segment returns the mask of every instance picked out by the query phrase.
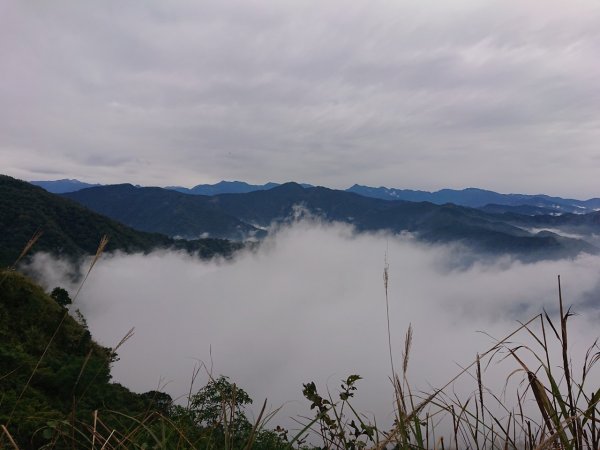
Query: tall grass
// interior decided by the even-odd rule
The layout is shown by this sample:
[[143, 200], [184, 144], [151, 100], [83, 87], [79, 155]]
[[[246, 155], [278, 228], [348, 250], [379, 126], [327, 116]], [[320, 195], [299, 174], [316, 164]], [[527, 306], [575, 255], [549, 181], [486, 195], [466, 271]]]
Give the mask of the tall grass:
[[[395, 420], [392, 429], [382, 430], [373, 423], [365, 423], [366, 416], [356, 412], [351, 403], [359, 376], [351, 376], [344, 382], [336, 400], [329, 394], [322, 398], [313, 383], [305, 384], [305, 395], [312, 402], [311, 408], [315, 409], [318, 426], [311, 429], [321, 438], [324, 448], [332, 449], [385, 448], [404, 449], [515, 449], [532, 450], [536, 449], [595, 450], [600, 449], [600, 375], [591, 373], [600, 358], [598, 341], [593, 342], [587, 350], [581, 367], [576, 368], [569, 351], [568, 319], [574, 315], [569, 308], [565, 309], [559, 277], [558, 282], [559, 318], [554, 320], [545, 312], [535, 316], [495, 343], [491, 348], [479, 355], [440, 388], [427, 392], [414, 393], [407, 375], [412, 338], [412, 326], [406, 333], [403, 354], [402, 373], [391, 376], [395, 401]], [[511, 362], [514, 367], [506, 377], [503, 392], [495, 392], [484, 384], [484, 371], [497, 363]], [[454, 385], [461, 379], [473, 382], [471, 393], [461, 398], [454, 390]], [[384, 283], [387, 307], [389, 277], [387, 265], [384, 270]], [[518, 336], [529, 338], [530, 344], [519, 344], [512, 341]], [[516, 377], [520, 377], [512, 393], [506, 391]]]

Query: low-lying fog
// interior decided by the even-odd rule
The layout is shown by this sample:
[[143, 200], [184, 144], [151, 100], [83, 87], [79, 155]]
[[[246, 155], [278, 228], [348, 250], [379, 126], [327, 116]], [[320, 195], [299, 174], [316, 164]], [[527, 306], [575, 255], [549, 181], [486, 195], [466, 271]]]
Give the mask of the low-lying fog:
[[[308, 403], [301, 395], [302, 383], [312, 381], [335, 392], [341, 379], [352, 374], [361, 374], [356, 402], [362, 411], [376, 414], [378, 423], [389, 421], [393, 412], [383, 276], [386, 254], [389, 265], [389, 302], [392, 342], [396, 368], [400, 368], [405, 331], [412, 322], [414, 337], [408, 372], [414, 392], [440, 386], [495, 342], [481, 330], [499, 339], [545, 308], [554, 315], [557, 307], [557, 274], [562, 276], [564, 301], [582, 315], [570, 319], [571, 330], [570, 345], [576, 355], [581, 355], [598, 335], [600, 257], [584, 255], [576, 259], [523, 264], [506, 257], [465, 265], [466, 258], [474, 258], [459, 247], [422, 245], [408, 236], [392, 237], [381, 234], [354, 234], [347, 225], [327, 225], [306, 221], [282, 229], [262, 244], [258, 251], [241, 253], [231, 262], [204, 262], [180, 252], [158, 252], [148, 255], [105, 255], [95, 266], [74, 305], [84, 313], [94, 338], [107, 346], [114, 346], [132, 326], [136, 335], [119, 350], [120, 359], [113, 367], [114, 380], [140, 392], [160, 388], [181, 399], [188, 391], [193, 368], [203, 361], [216, 375], [225, 374], [249, 393], [257, 405], [267, 397], [272, 408], [286, 404], [273, 423], [290, 424], [288, 416], [309, 415]], [[68, 281], [69, 266], [39, 254], [30, 268], [47, 287], [64, 286], [73, 294], [78, 289]], [[484, 382], [501, 384], [516, 365], [511, 361], [499, 366], [492, 363], [484, 376]], [[203, 372], [194, 386], [199, 388], [207, 378]], [[523, 332], [511, 341], [528, 341]]]

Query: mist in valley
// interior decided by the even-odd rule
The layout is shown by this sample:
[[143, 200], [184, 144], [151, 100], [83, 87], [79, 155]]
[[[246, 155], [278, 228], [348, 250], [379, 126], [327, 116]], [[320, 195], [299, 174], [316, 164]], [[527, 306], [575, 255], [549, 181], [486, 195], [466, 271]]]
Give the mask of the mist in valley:
[[[409, 235], [356, 234], [350, 226], [305, 220], [278, 229], [255, 250], [239, 252], [233, 260], [204, 261], [184, 253], [164, 251], [143, 255], [107, 254], [97, 263], [72, 308], [80, 308], [96, 341], [113, 348], [132, 326], [136, 334], [118, 350], [120, 359], [113, 366], [113, 379], [136, 391], [163, 390], [184, 403], [194, 369], [202, 366], [192, 390], [198, 390], [208, 379], [207, 371], [228, 376], [251, 395], [257, 409], [266, 397], [271, 409], [284, 406], [273, 421], [293, 428], [295, 424], [289, 417], [309, 414], [309, 402], [301, 397], [302, 384], [313, 380], [321, 390], [335, 393], [342, 379], [353, 373], [361, 375], [355, 402], [358, 409], [377, 418], [378, 424], [390, 424], [393, 418], [393, 394], [387, 332], [386, 299], [383, 278], [384, 266], [389, 265], [389, 313], [393, 357], [396, 370], [401, 370], [405, 334], [410, 323], [414, 331], [407, 376], [415, 393], [439, 387], [506, 335], [543, 310], [557, 316], [557, 275], [561, 274], [564, 302], [581, 315], [570, 318], [570, 345], [576, 366], [598, 334], [600, 257], [584, 254], [574, 259], [522, 263], [505, 256], [480, 258], [459, 245], [433, 246], [420, 243]], [[64, 286], [74, 295], [78, 287], [69, 274], [88, 271], [89, 261], [78, 267], [39, 253], [27, 268], [45, 287]], [[502, 390], [507, 377], [516, 367], [514, 360], [491, 363], [484, 375], [485, 384]], [[467, 396], [476, 386], [467, 374], [467, 380], [453, 389]], [[512, 346], [532, 341], [523, 330], [511, 339]], [[519, 383], [516, 375], [509, 382]]]

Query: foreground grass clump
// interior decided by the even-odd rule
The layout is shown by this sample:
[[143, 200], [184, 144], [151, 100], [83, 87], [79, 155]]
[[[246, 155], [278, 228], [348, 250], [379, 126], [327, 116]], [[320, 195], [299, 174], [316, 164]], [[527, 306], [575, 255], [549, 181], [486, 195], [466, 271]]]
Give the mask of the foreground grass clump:
[[[337, 397], [320, 395], [314, 383], [304, 384], [304, 392], [316, 414], [311, 426], [321, 438], [323, 448], [334, 449], [386, 448], [403, 449], [508, 449], [531, 450], [535, 449], [600, 450], [600, 377], [594, 367], [600, 359], [600, 350], [597, 339], [587, 350], [580, 367], [575, 367], [569, 351], [568, 319], [574, 314], [564, 309], [559, 276], [559, 318], [554, 322], [547, 313], [536, 316], [499, 341], [484, 353], [475, 357], [472, 363], [463, 369], [442, 387], [426, 393], [414, 393], [409, 383], [407, 373], [412, 337], [412, 328], [407, 332], [403, 354], [401, 375], [394, 373], [395, 422], [392, 430], [382, 430], [352, 407], [351, 402], [359, 376], [354, 375], [343, 381]], [[485, 369], [498, 362], [513, 364], [502, 392], [494, 392], [484, 385]], [[462, 398], [455, 393], [455, 385], [462, 377], [473, 382], [471, 393]], [[529, 344], [512, 342], [517, 336], [526, 338]], [[518, 376], [515, 392], [511, 393], [507, 389]], [[387, 290], [387, 270], [383, 275]]]

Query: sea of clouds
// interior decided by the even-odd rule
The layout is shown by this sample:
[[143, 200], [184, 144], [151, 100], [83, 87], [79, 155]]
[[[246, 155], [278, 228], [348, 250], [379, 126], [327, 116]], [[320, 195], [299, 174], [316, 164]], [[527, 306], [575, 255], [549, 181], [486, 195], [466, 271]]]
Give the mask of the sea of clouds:
[[[294, 428], [293, 416], [310, 415], [309, 402], [301, 396], [302, 384], [314, 380], [322, 391], [335, 393], [342, 379], [351, 374], [362, 375], [355, 404], [362, 411], [376, 417], [379, 424], [390, 424], [394, 414], [383, 271], [389, 265], [389, 315], [393, 358], [397, 371], [401, 369], [405, 334], [410, 323], [415, 331], [407, 374], [414, 392], [428, 391], [443, 385], [464, 367], [526, 321], [545, 310], [556, 320], [558, 303], [557, 275], [561, 274], [563, 298], [581, 315], [570, 318], [571, 330], [569, 345], [576, 365], [599, 334], [600, 257], [583, 254], [577, 258], [523, 264], [505, 256], [480, 258], [459, 245], [436, 246], [421, 244], [409, 235], [356, 234], [350, 226], [306, 220], [278, 229], [255, 250], [241, 252], [231, 260], [204, 261], [181, 252], [161, 251], [146, 255], [106, 254], [95, 266], [72, 307], [82, 310], [95, 340], [113, 348], [133, 326], [136, 334], [118, 350], [120, 359], [113, 367], [114, 380], [138, 392], [160, 388], [184, 403], [194, 369], [204, 364], [213, 375], [226, 374], [260, 404], [266, 398], [271, 409], [284, 405], [273, 422]], [[74, 294], [78, 287], [70, 275], [87, 272], [89, 260], [78, 267], [39, 253], [27, 269], [46, 287], [63, 286]], [[484, 373], [484, 384], [503, 390], [507, 375], [518, 367], [514, 360], [496, 358]], [[451, 388], [466, 396], [476, 387], [468, 373], [463, 384]], [[536, 347], [524, 330], [510, 339], [511, 347], [523, 343]], [[209, 378], [203, 367], [192, 389], [198, 390]], [[525, 353], [523, 359], [538, 367]], [[511, 377], [517, 385], [522, 376]], [[530, 326], [537, 330], [539, 320]]]

